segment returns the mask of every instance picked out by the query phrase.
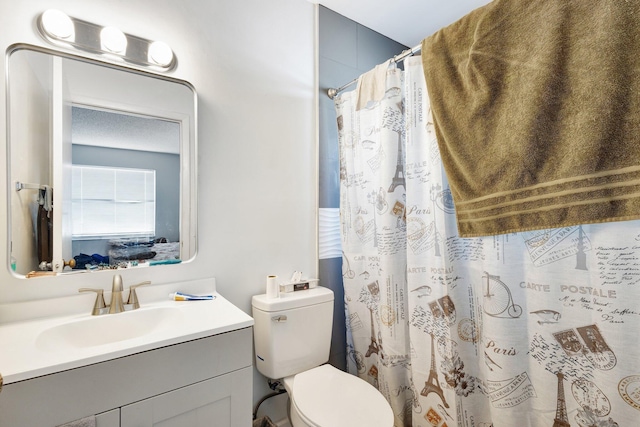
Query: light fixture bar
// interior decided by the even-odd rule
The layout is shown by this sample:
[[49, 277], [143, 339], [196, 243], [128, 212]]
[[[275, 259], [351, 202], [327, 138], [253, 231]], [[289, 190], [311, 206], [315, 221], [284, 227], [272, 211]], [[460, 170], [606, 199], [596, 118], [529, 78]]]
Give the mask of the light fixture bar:
[[47, 10], [40, 15], [37, 22], [38, 29], [42, 37], [48, 42], [58, 46], [68, 47], [105, 56], [111, 59], [117, 59], [134, 64], [166, 71], [175, 68], [177, 62], [175, 55], [169, 46], [164, 42], [148, 40], [140, 37], [125, 33], [113, 26], [103, 26], [68, 16], [57, 10]]

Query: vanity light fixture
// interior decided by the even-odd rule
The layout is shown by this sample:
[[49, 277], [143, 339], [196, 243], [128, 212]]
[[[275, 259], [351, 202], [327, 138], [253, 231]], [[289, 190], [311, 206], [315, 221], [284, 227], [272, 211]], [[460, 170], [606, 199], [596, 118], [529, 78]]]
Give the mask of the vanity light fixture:
[[162, 71], [168, 71], [175, 68], [177, 61], [172, 49], [164, 42], [145, 39], [140, 37], [125, 33], [113, 26], [103, 26], [71, 17], [58, 10], [51, 9], [44, 12], [38, 17], [37, 26], [41, 35], [46, 41], [60, 47], [71, 48], [103, 56], [112, 60], [121, 61]]

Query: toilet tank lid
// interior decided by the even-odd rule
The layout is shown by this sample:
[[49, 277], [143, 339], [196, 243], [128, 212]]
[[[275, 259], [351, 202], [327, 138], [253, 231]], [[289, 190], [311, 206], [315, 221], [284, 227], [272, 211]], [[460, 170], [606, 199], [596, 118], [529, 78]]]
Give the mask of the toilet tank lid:
[[252, 306], [262, 311], [269, 312], [279, 311], [313, 305], [325, 302], [333, 301], [334, 295], [330, 289], [324, 287], [319, 286], [305, 290], [283, 293], [277, 298], [267, 298], [267, 294], [256, 295], [252, 297]]

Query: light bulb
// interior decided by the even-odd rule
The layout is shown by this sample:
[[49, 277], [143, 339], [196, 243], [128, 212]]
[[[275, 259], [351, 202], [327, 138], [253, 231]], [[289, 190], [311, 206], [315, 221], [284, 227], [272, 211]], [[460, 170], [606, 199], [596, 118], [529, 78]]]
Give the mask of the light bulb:
[[73, 41], [75, 31], [74, 30], [74, 25], [70, 17], [58, 10], [51, 9], [44, 12], [41, 16], [41, 24], [46, 33], [55, 38], [64, 40]]
[[127, 39], [123, 32], [116, 28], [111, 26], [107, 26], [102, 29], [100, 33], [100, 37], [102, 48], [107, 51], [114, 53], [121, 54], [125, 53], [127, 45]]
[[164, 67], [170, 65], [173, 60], [174, 55], [170, 47], [165, 43], [160, 41], [156, 41], [151, 43], [148, 49], [148, 61], [157, 64]]

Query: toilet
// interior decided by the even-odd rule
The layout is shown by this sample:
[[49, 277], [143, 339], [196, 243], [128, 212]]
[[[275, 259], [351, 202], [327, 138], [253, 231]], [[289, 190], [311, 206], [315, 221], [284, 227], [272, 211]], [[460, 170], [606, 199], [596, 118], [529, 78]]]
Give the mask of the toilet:
[[331, 340], [334, 296], [330, 289], [318, 286], [310, 289], [280, 294], [279, 298], [267, 298], [266, 294], [252, 296], [252, 313], [255, 321], [254, 328], [255, 357], [257, 370], [269, 379], [282, 379], [290, 398], [290, 416], [293, 427], [351, 427], [356, 426], [379, 427], [393, 427], [394, 417], [390, 406], [382, 394], [374, 387], [365, 381], [327, 364]]

